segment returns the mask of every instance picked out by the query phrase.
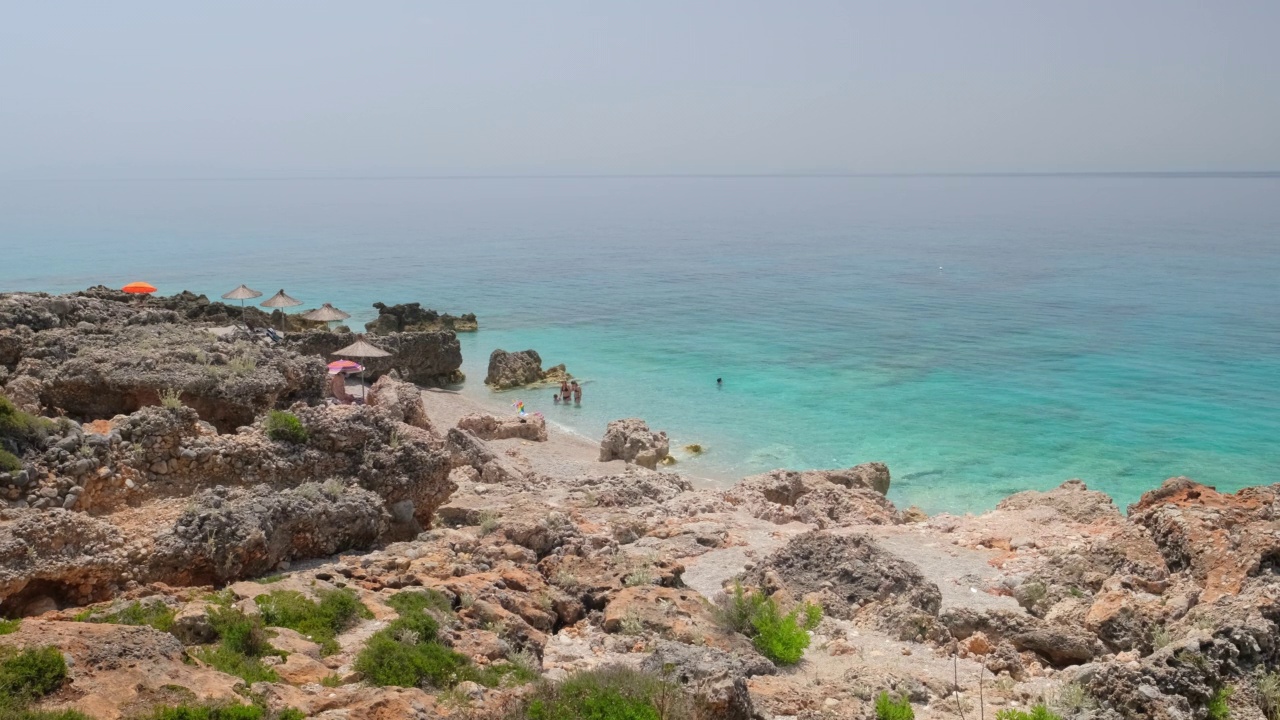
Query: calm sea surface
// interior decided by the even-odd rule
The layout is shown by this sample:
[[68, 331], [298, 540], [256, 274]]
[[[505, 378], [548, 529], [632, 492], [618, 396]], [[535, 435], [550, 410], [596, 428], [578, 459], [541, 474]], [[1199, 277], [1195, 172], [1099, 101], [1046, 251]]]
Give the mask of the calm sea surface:
[[703, 444], [703, 457], [678, 455], [686, 472], [724, 480], [777, 467], [831, 467], [886, 460], [894, 476], [891, 499], [935, 511], [984, 510], [1008, 493], [1079, 477], [1125, 504], [1171, 475], [1185, 475], [1228, 489], [1280, 480], [1280, 177], [1095, 177], [476, 179], [0, 182], [0, 289], [61, 291], [146, 279], [166, 294], [187, 289], [216, 296], [243, 282], [269, 294], [282, 287], [311, 306], [327, 301], [368, 320], [372, 301], [417, 301], [441, 311], [478, 313], [482, 331], [462, 338], [468, 393], [489, 397], [481, 382], [490, 350], [536, 348], [548, 364], [563, 362], [586, 382], [583, 408], [553, 407], [549, 390], [487, 398], [504, 405], [518, 399], [572, 430], [598, 438], [609, 419], [638, 415], [670, 433], [674, 445]]

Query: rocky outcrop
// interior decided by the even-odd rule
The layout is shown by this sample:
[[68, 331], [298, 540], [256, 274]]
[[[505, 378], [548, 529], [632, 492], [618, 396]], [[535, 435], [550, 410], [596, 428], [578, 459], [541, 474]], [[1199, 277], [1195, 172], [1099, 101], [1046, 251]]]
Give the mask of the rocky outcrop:
[[417, 386], [397, 379], [391, 375], [384, 375], [375, 382], [368, 394], [367, 405], [384, 409], [392, 419], [430, 432], [432, 428], [422, 400], [421, 391]]
[[888, 469], [882, 463], [869, 463], [846, 470], [818, 471], [799, 471], [777, 470], [743, 479], [725, 494], [725, 500], [756, 517], [780, 524], [799, 521], [823, 528], [867, 524], [894, 524], [901, 521], [901, 516], [893, 505], [878, 488], [887, 488], [889, 483]]
[[752, 720], [758, 716], [747, 687], [747, 679], [761, 675], [771, 675], [777, 672], [774, 665], [754, 652], [729, 653], [712, 647], [696, 647], [666, 640], [659, 640], [655, 648], [642, 663], [641, 668], [658, 675], [671, 677], [702, 703], [704, 711], [724, 720]]
[[336, 483], [310, 483], [278, 492], [266, 485], [232, 490], [221, 487], [199, 493], [171, 530], [157, 537], [148, 565], [148, 575], [174, 585], [221, 584], [231, 580], [263, 574], [293, 560], [328, 556], [347, 549], [367, 549], [384, 536], [391, 519], [380, 497], [369, 491]]
[[[461, 382], [463, 378], [461, 371], [462, 358], [460, 344], [453, 332], [396, 332], [378, 336], [372, 344], [393, 354], [387, 357], [357, 359], [366, 369], [364, 375], [365, 379], [377, 379], [395, 370], [401, 380], [419, 385], [440, 387]], [[356, 337], [353, 333], [331, 332], [321, 330], [293, 335], [286, 338], [286, 344], [303, 354], [318, 356], [326, 363], [334, 359], [333, 352], [355, 342]]]
[[106, 522], [81, 513], [58, 509], [52, 511], [16, 510], [0, 511], [0, 616], [24, 615], [32, 608], [51, 602], [56, 606], [71, 604], [83, 605], [109, 598], [135, 577], [130, 572], [130, 556], [126, 549], [126, 541], [117, 528]]
[[669, 440], [665, 432], [653, 432], [643, 420], [638, 418], [610, 421], [600, 445], [599, 462], [606, 462], [618, 459], [654, 470], [669, 453]]
[[483, 440], [520, 439], [538, 442], [543, 442], [547, 440], [546, 420], [540, 415], [529, 415], [501, 417], [484, 414], [472, 414], [459, 419], [457, 426]]
[[1128, 509], [1131, 521], [1148, 530], [1172, 572], [1188, 571], [1203, 588], [1199, 598], [1200, 603], [1211, 603], [1225, 596], [1239, 594], [1247, 577], [1280, 571], [1280, 486], [1247, 488], [1235, 494], [1222, 494], [1211, 488], [1182, 477], [1167, 480], [1159, 489], [1147, 493]]
[[397, 304], [389, 306], [380, 302], [374, 302], [373, 307], [378, 310], [378, 317], [365, 325], [366, 331], [372, 334], [383, 335], [399, 332], [436, 332], [440, 331], [469, 332], [478, 330], [478, 324], [475, 314], [469, 313], [458, 317], [448, 314], [442, 314], [430, 309], [423, 309], [420, 303]]
[[58, 409], [79, 420], [107, 418], [159, 403], [162, 393], [177, 392], [185, 404], [198, 410], [203, 418], [226, 432], [249, 423], [264, 410], [297, 401], [317, 401], [323, 396], [325, 370], [319, 358], [307, 357], [276, 346], [263, 344], [245, 336], [217, 337], [201, 328], [166, 324], [116, 327], [107, 332], [53, 329], [31, 335], [23, 350], [23, 355], [14, 375], [38, 381], [41, 406]]
[[558, 382], [572, 378], [566, 371], [563, 364], [543, 371], [541, 356], [533, 349], [509, 353], [499, 348], [491, 352], [485, 384], [500, 390], [547, 382]]
[[836, 617], [850, 619], [858, 615], [873, 615], [900, 631], [907, 620], [931, 624], [941, 607], [941, 594], [937, 586], [927, 580], [916, 566], [885, 551], [871, 538], [859, 535], [839, 536], [815, 530], [796, 537], [769, 556], [746, 575], [746, 584], [774, 592], [784, 589], [794, 598], [817, 596], [828, 613]]

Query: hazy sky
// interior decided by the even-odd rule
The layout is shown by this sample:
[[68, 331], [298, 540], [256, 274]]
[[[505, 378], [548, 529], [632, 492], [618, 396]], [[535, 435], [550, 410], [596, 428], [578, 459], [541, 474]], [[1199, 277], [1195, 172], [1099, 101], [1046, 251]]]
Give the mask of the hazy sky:
[[5, 0], [0, 6], [0, 177], [83, 177], [645, 173], [945, 172], [1280, 169], [1280, 2], [1152, 0], [793, 1], [697, 0], [454, 2], [250, 1], [78, 2]]

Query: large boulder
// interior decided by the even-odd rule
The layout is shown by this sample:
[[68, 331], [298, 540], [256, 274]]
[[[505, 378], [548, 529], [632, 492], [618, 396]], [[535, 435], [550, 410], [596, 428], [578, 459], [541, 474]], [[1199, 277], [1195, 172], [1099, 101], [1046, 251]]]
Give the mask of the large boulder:
[[367, 400], [368, 405], [382, 408], [394, 419], [425, 430], [432, 430], [422, 398], [421, 390], [413, 384], [399, 380], [389, 375], [384, 375], [378, 379], [370, 390]]
[[644, 420], [636, 418], [611, 421], [608, 425], [600, 446], [599, 462], [606, 462], [618, 459], [644, 467], [654, 469], [669, 453], [669, 440], [665, 432], [655, 432], [650, 430]]
[[571, 378], [562, 364], [544, 371], [542, 367], [542, 359], [536, 351], [531, 349], [517, 352], [509, 352], [497, 348], [491, 353], [485, 383], [497, 389], [507, 389], [545, 382], [558, 382]]
[[798, 521], [824, 528], [868, 524], [894, 524], [900, 521], [899, 513], [880, 488], [887, 489], [889, 482], [888, 468], [881, 463], [867, 463], [847, 470], [803, 471], [777, 470], [745, 478], [725, 493], [725, 500], [756, 517], [780, 524]]
[[[388, 357], [358, 358], [359, 362], [366, 368], [364, 378], [377, 379], [395, 370], [403, 380], [420, 385], [438, 387], [462, 382], [463, 376], [461, 372], [462, 357], [460, 345], [455, 334], [450, 331], [433, 332], [395, 332], [378, 336], [372, 344], [391, 353]], [[301, 353], [331, 360], [335, 351], [355, 342], [356, 334], [321, 330], [289, 336], [285, 342]]]
[[519, 439], [540, 442], [547, 441], [546, 420], [540, 415], [528, 415], [501, 417], [485, 414], [473, 414], [461, 418], [456, 426], [484, 440]]
[[663, 676], [668, 676], [697, 698], [705, 711], [722, 720], [751, 720], [759, 716], [753, 705], [747, 685], [747, 679], [755, 676], [776, 674], [777, 670], [772, 663], [753, 651], [731, 653], [711, 647], [701, 646], [697, 647], [661, 638], [641, 665], [642, 669]]
[[130, 560], [125, 547], [125, 540], [117, 528], [102, 520], [81, 513], [56, 509], [46, 512], [35, 510], [16, 510], [0, 511], [0, 616], [23, 615], [29, 606], [40, 605], [45, 598], [52, 599], [57, 606], [86, 604], [107, 599], [120, 590], [129, 577]]
[[217, 584], [270, 572], [283, 562], [332, 555], [343, 550], [371, 548], [384, 534], [390, 521], [382, 499], [365, 489], [334, 483], [304, 485], [279, 492], [265, 485], [247, 489], [214, 488], [197, 495], [172, 529], [158, 536], [147, 570], [150, 577], [175, 585]]

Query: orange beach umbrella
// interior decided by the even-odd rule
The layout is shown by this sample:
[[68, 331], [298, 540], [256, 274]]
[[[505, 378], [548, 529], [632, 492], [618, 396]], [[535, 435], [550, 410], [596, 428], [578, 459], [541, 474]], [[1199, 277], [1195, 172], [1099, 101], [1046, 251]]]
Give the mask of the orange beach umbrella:
[[122, 289], [123, 292], [131, 294], [148, 294], [156, 292], [157, 288], [149, 283], [138, 281], [140, 282], [132, 282], [126, 285]]

